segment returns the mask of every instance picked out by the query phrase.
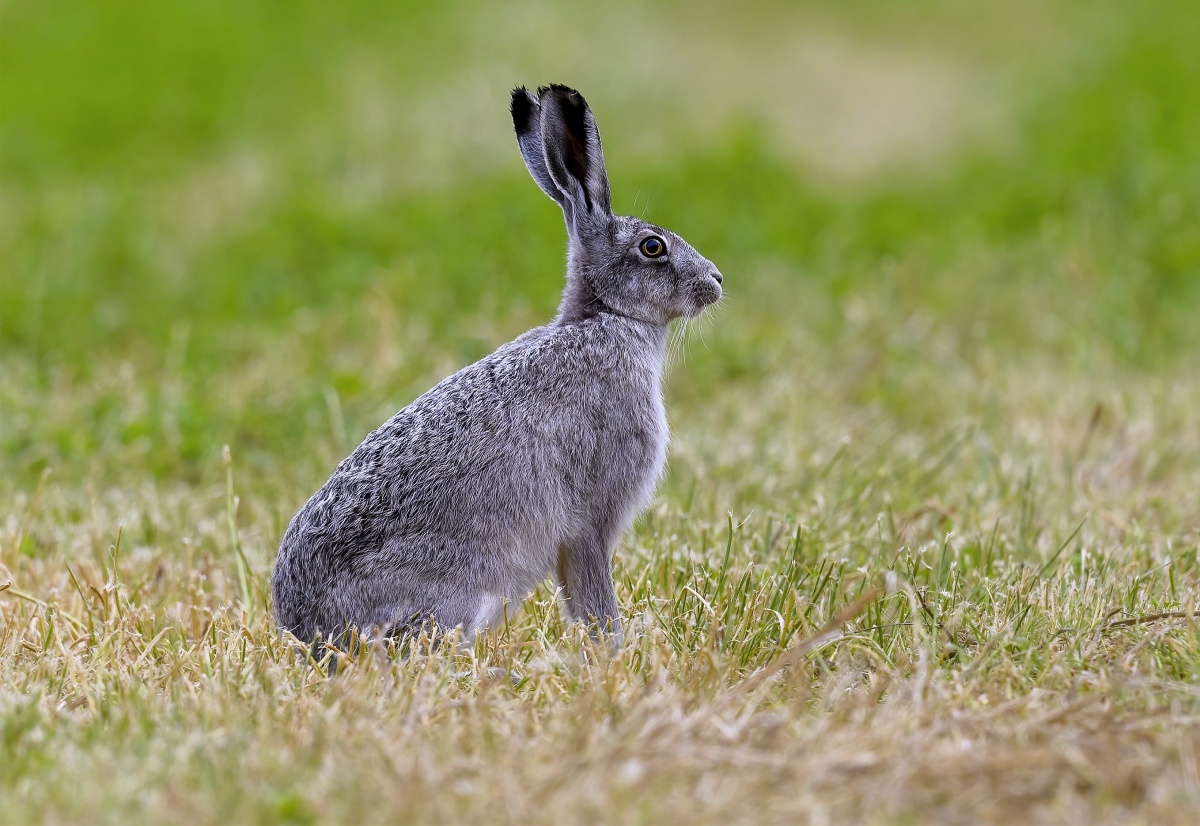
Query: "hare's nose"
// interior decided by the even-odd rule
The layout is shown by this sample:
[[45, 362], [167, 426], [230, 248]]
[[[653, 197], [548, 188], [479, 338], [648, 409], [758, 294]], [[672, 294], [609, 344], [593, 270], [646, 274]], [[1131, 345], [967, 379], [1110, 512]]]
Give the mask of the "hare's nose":
[[718, 271], [714, 269], [709, 275], [719, 284], [723, 284], [723, 278], [722, 274]]

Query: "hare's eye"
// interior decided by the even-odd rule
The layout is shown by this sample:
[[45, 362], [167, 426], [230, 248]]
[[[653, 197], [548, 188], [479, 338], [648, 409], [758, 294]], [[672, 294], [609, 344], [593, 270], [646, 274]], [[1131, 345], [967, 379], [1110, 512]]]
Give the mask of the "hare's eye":
[[656, 236], [650, 236], [643, 240], [639, 246], [640, 251], [648, 258], [655, 258], [660, 257], [666, 253], [667, 249], [663, 240]]

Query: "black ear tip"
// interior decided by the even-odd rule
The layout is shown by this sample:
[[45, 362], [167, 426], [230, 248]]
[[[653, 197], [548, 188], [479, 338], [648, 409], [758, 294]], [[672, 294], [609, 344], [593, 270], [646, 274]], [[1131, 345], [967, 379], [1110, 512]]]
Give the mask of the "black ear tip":
[[518, 86], [512, 90], [510, 109], [515, 129], [521, 134], [528, 130], [536, 103], [528, 91], [524, 86]]
[[582, 108], [587, 106], [586, 102], [581, 94], [574, 88], [561, 84], [552, 84], [548, 86], [539, 87], [538, 92], [539, 99], [545, 99], [546, 96], [551, 95], [562, 101], [569, 103], [571, 105]]

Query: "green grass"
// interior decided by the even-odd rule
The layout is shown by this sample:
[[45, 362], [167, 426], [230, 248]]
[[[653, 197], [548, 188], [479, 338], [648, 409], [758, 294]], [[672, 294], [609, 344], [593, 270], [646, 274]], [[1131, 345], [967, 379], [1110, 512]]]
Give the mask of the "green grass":
[[[756, 3], [735, 14], [674, 3], [567, 11], [553, 4], [108, 3], [96, 6], [18, 1], [0, 6], [0, 806], [0, 822], [759, 821], [1192, 823], [1200, 813], [1200, 561], [1200, 77], [1200, 17], [1189, 3], [838, 4]], [[723, 269], [728, 300], [691, 330], [667, 382], [673, 441], [667, 478], [615, 561], [629, 644], [610, 658], [562, 621], [545, 587], [470, 650], [344, 658], [336, 675], [286, 657], [267, 605], [267, 572], [286, 521], [364, 434], [435, 381], [552, 314], [562, 279], [562, 219], [524, 174], [506, 114], [508, 88], [553, 80], [575, 83], [590, 99], [602, 129], [617, 207], [675, 228]]]

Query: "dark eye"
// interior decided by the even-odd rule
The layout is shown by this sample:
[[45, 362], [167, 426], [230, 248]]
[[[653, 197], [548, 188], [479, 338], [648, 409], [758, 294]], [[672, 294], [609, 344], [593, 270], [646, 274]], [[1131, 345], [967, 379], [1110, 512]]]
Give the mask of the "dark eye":
[[649, 258], [655, 258], [663, 256], [667, 251], [665, 242], [660, 238], [656, 236], [649, 236], [640, 243], [639, 248], [642, 254]]

